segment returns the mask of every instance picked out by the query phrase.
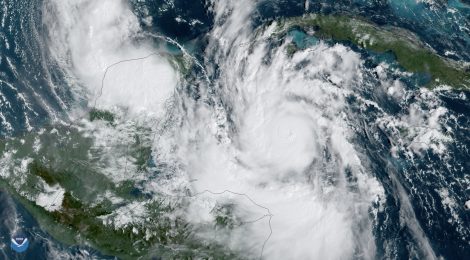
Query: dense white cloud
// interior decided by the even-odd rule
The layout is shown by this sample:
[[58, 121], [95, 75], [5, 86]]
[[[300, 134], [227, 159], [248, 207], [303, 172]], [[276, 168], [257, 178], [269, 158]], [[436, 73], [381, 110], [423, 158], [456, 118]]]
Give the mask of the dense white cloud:
[[[364, 68], [360, 55], [346, 46], [321, 43], [295, 53], [292, 57], [286, 54], [286, 42], [273, 49], [263, 39], [269, 38], [277, 24], [254, 33], [248, 22], [256, 5], [255, 1], [212, 1], [211, 9], [215, 14], [215, 25], [209, 35], [209, 43], [205, 53], [208, 59], [204, 65], [209, 74], [217, 69], [218, 75], [211, 79], [204, 77], [199, 83], [202, 102], [195, 101], [183, 92], [173, 97], [173, 91], [178, 83], [177, 74], [161, 54], [122, 63], [109, 67], [102, 94], [97, 101], [98, 106], [108, 108], [121, 107], [120, 113], [146, 117], [152, 115], [168, 119], [168, 126], [140, 122], [158, 133], [153, 144], [154, 161], [172, 170], [161, 179], [146, 181], [145, 190], [171, 194], [167, 199], [188, 200], [188, 207], [176, 210], [194, 226], [198, 236], [208, 241], [225, 243], [228, 247], [249, 257], [258, 256], [262, 251], [266, 259], [346, 259], [356, 256], [372, 259], [375, 255], [375, 244], [372, 232], [374, 204], [383, 200], [384, 189], [367, 169], [367, 164], [351, 140], [355, 133], [348, 118], [346, 97], [353, 96], [363, 81]], [[123, 60], [138, 58], [161, 52], [145, 41], [134, 42], [134, 37], [141, 33], [137, 20], [123, 1], [60, 1], [50, 0], [46, 6], [46, 20], [50, 29], [52, 53], [86, 90], [88, 101], [93, 104], [100, 92], [102, 76], [109, 66]], [[376, 123], [383, 126], [410, 125], [414, 122], [434, 128], [438, 132], [429, 137], [416, 129], [415, 143], [428, 143], [440, 136], [439, 118], [447, 111], [437, 106], [428, 118], [417, 108], [401, 118], [383, 116]], [[131, 138], [136, 125], [130, 122], [112, 129], [102, 125], [84, 126], [95, 136], [99, 145], [116, 145]], [[232, 214], [243, 223], [230, 231], [214, 229], [214, 207], [226, 204], [234, 205]], [[118, 171], [127, 166], [128, 160], [111, 149], [109, 160], [114, 166], [102, 172], [116, 181], [132, 178], [141, 180], [145, 177]], [[400, 82], [388, 80], [383, 68], [376, 68], [382, 87], [392, 98], [401, 99], [406, 93]], [[140, 208], [135, 214], [116, 210], [117, 227], [144, 217], [143, 204], [137, 203]], [[427, 240], [416, 222], [412, 208], [405, 205], [403, 215], [425, 246]], [[169, 111], [164, 109], [165, 101], [175, 97], [175, 106]], [[180, 192], [187, 189], [195, 196], [188, 197]], [[377, 108], [378, 104], [367, 100], [360, 100]], [[427, 148], [410, 146], [415, 151]], [[401, 192], [403, 202], [407, 200], [406, 194]]]
[[[269, 208], [272, 218], [264, 218], [257, 222], [236, 227], [228, 237], [211, 228], [202, 228], [198, 230], [200, 236], [208, 240], [224, 241], [229, 247], [250, 257], [255, 257], [260, 253], [267, 238], [263, 254], [267, 259], [283, 259], [287, 256], [297, 259], [338, 259], [349, 258], [358, 253], [367, 258], [374, 258], [375, 248], [369, 213], [370, 207], [383, 193], [383, 189], [375, 178], [369, 175], [359, 159], [359, 154], [349, 140], [352, 134], [345, 115], [345, 96], [350, 93], [351, 87], [362, 82], [362, 62], [358, 54], [341, 45], [330, 46], [322, 43], [288, 57], [284, 45], [271, 51], [266, 42], [260, 41], [250, 47], [246, 42], [254, 42], [251, 28], [245, 24], [254, 4], [249, 1], [217, 1], [213, 6], [216, 13], [216, 26], [212, 32], [207, 54], [217, 61], [221, 74], [213, 83], [217, 88], [217, 93], [222, 101], [216, 104], [216, 109], [203, 104], [194, 104], [184, 121], [174, 134], [157, 142], [155, 147], [176, 147], [177, 158], [163, 155], [158, 158], [176, 160], [183, 171], [179, 178], [174, 177], [174, 188], [186, 182], [195, 194], [205, 191], [220, 192], [227, 190], [248, 195], [255, 203], [246, 200], [245, 196], [204, 193], [190, 199], [191, 205], [186, 213], [187, 220], [197, 225], [213, 221], [212, 209], [218, 204], [236, 204], [233, 214], [244, 221], [256, 219], [266, 213], [263, 207]], [[349, 183], [345, 172], [350, 172], [358, 181], [354, 184]], [[354, 191], [349, 189], [349, 185], [357, 185], [358, 189]], [[269, 34], [273, 30], [269, 27], [264, 34]], [[233, 125], [229, 127], [228, 115]], [[270, 35], [258, 35], [261, 39]]]
[[[161, 114], [164, 108], [165, 101], [171, 97], [177, 82], [177, 74], [166, 59], [159, 55], [159, 50], [152, 47], [149, 42], [141, 41], [137, 42], [133, 39], [140, 34], [139, 22], [125, 1], [116, 0], [92, 1], [88, 0], [74, 1], [58, 1], [50, 0], [44, 6], [45, 11], [44, 20], [49, 29], [50, 50], [64, 68], [68, 68], [79, 84], [86, 87], [90, 104], [94, 106], [95, 100], [98, 107], [108, 108], [118, 106], [128, 109], [134, 114], [145, 111], [146, 114]], [[101, 92], [103, 74], [108, 67], [104, 83], [104, 87]], [[142, 60], [138, 58], [148, 57]]]

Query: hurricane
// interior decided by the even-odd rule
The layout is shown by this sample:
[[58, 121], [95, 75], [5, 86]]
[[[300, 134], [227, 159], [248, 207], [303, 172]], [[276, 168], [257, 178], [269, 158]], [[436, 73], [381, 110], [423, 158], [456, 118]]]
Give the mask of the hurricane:
[[[382, 1], [198, 0], [37, 0], [31, 1], [3, 0], [0, 13], [0, 206], [2, 213], [0, 252], [4, 259], [78, 259], [465, 259], [470, 256], [469, 199], [470, 143], [470, 7], [467, 1]], [[30, 249], [19, 255], [8, 248], [10, 236], [20, 231], [28, 237]]]

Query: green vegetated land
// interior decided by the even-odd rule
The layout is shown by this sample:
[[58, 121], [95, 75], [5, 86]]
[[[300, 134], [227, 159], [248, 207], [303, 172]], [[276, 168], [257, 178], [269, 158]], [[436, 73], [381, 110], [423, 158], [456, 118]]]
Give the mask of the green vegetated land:
[[102, 120], [107, 122], [111, 124], [114, 124], [115, 119], [115, 115], [111, 112], [106, 110], [102, 110], [94, 108], [90, 110], [89, 115], [89, 120], [91, 121]]
[[[206, 243], [196, 238], [192, 228], [184, 219], [173, 214], [175, 210], [183, 205], [168, 202], [164, 196], [148, 196], [137, 191], [138, 184], [132, 179], [117, 182], [101, 171], [107, 167], [105, 150], [110, 149], [114, 156], [127, 156], [130, 163], [134, 164], [134, 170], [142, 174], [148, 174], [147, 162], [151, 154], [149, 139], [150, 132], [145, 129], [137, 129], [136, 135], [115, 147], [96, 147], [93, 137], [88, 137], [75, 127], [61, 126], [54, 126], [35, 133], [27, 133], [17, 137], [0, 140], [0, 152], [3, 156], [10, 153], [11, 157], [3, 161], [4, 170], [9, 172], [11, 176], [1, 176], [0, 185], [16, 198], [35, 218], [43, 229], [56, 239], [66, 244], [84, 244], [93, 246], [105, 254], [116, 256], [122, 259], [133, 259], [144, 256], [155, 255], [170, 258], [186, 258], [197, 255], [204, 257], [218, 259], [235, 257], [234, 253], [217, 243]], [[45, 184], [51, 187], [59, 187], [64, 190], [63, 199], [55, 202], [61, 206], [57, 210], [49, 211], [35, 203], [34, 198], [44, 191]], [[116, 227], [113, 222], [107, 223], [105, 218], [126, 217], [132, 212], [115, 212], [122, 207], [136, 202], [144, 207], [144, 217], [123, 226]], [[89, 120], [102, 120], [108, 122], [115, 122], [114, 116], [106, 111], [91, 111]], [[214, 212], [214, 218], [219, 220], [219, 212]], [[222, 225], [214, 220], [214, 228]], [[117, 199], [121, 202], [112, 202]]]
[[[37, 133], [29, 133], [11, 138], [0, 140], [0, 153], [4, 155], [9, 154], [8, 163], [3, 170], [10, 172], [10, 176], [1, 176], [0, 184], [28, 209], [44, 229], [57, 239], [68, 244], [90, 244], [105, 253], [127, 259], [148, 255], [151, 252], [167, 258], [190, 258], [195, 255], [205, 258], [221, 259], [240, 258], [222, 245], [215, 243], [207, 243], [195, 237], [195, 230], [184, 219], [170, 216], [177, 206], [167, 202], [162, 198], [149, 198], [135, 191], [138, 184], [131, 180], [116, 182], [101, 171], [107, 167], [106, 162], [108, 148], [94, 146], [95, 140], [74, 127], [56, 126], [47, 128]], [[296, 26], [308, 30], [313, 29], [317, 37], [349, 42], [375, 52], [393, 52], [399, 64], [408, 71], [418, 73], [429, 73], [433, 79], [429, 84], [430, 88], [442, 83], [458, 88], [469, 87], [470, 74], [457, 64], [434, 53], [411, 34], [400, 29], [379, 27], [359, 18], [340, 16], [311, 15], [311, 16], [279, 20], [277, 33], [281, 34]], [[141, 128], [136, 135], [125, 143], [112, 148], [113, 156], [127, 156], [137, 172], [148, 175], [147, 162], [151, 155], [150, 130]], [[141, 221], [117, 228], [111, 224], [104, 223], [104, 217], [113, 216], [113, 212], [124, 205], [112, 201], [104, 194], [107, 190], [125, 203], [138, 202], [144, 205], [146, 216]], [[43, 191], [43, 183], [52, 187], [59, 187], [65, 191], [60, 209], [53, 211], [48, 211], [34, 202], [34, 198]], [[214, 220], [213, 229], [231, 229], [239, 225], [239, 220], [233, 217], [231, 205], [219, 205], [213, 210]], [[89, 114], [89, 122], [102, 121], [108, 123], [102, 127], [117, 127], [119, 123], [114, 114], [105, 110], [92, 109]], [[178, 68], [187, 67], [184, 58], [172, 60]], [[18, 169], [23, 169], [22, 173], [18, 177]]]
[[[307, 31], [314, 31], [316, 36], [323, 39], [332, 39], [340, 42], [345, 41], [374, 52], [380, 53], [391, 52], [395, 57], [398, 64], [406, 70], [410, 72], [430, 75], [431, 79], [427, 86], [432, 88], [444, 84], [457, 89], [470, 89], [470, 68], [451, 60], [441, 56], [425, 45], [412, 33], [402, 29], [391, 27], [379, 26], [360, 18], [346, 15], [311, 15], [309, 16], [284, 19], [279, 21], [278, 25], [277, 32], [282, 34], [292, 28], [299, 27]], [[289, 52], [295, 51], [291, 45]]]

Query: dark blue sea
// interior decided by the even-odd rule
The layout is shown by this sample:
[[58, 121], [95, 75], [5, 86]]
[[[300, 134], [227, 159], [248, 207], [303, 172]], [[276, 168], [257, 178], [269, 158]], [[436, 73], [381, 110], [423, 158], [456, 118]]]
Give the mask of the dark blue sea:
[[[448, 111], [448, 120], [443, 131], [452, 137], [444, 154], [435, 153], [431, 150], [422, 150], [422, 156], [411, 159], [407, 154], [390, 155], [390, 151], [395, 142], [394, 133], [374, 126], [380, 112], [371, 105], [366, 114], [359, 110], [354, 99], [349, 100], [350, 112], [362, 126], [355, 136], [355, 143], [364, 156], [369, 158], [368, 166], [385, 189], [387, 200], [384, 210], [378, 213], [378, 222], [373, 231], [378, 259], [390, 258], [386, 252], [393, 252], [393, 259], [416, 259], [423, 256], [413, 250], [421, 245], [411, 226], [419, 225], [436, 255], [448, 259], [470, 259], [470, 210], [464, 206], [470, 199], [470, 92], [465, 90], [447, 90], [435, 91], [438, 100]], [[71, 94], [68, 77], [46, 47], [48, 43], [46, 36], [48, 28], [42, 21], [42, 13], [47, 4], [41, 0], [0, 0], [0, 138], [8, 138], [36, 130], [54, 121], [68, 121], [71, 108], [89, 105], [86, 100], [78, 100]], [[246, 26], [256, 27], [282, 17], [300, 16], [309, 13], [336, 14], [350, 14], [360, 16], [381, 26], [392, 26], [404, 28], [414, 33], [440, 55], [461, 63], [470, 63], [470, 5], [468, 1], [448, 0], [425, 1], [407, 0], [306, 0], [266, 0], [258, 2], [256, 12]], [[0, 189], [0, 259], [51, 259], [50, 257], [78, 259], [84, 258], [113, 259], [101, 254], [97, 249], [81, 246], [71, 246], [55, 240], [42, 229], [28, 211], [4, 189]], [[168, 36], [189, 49], [196, 58], [202, 62], [206, 59], [207, 37], [214, 25], [214, 14], [209, 8], [211, 4], [202, 0], [130, 0], [129, 4], [141, 23], [143, 30]], [[396, 115], [409, 113], [407, 104], [415, 104], [418, 96], [408, 96], [406, 101], [398, 103], [365, 87], [361, 94], [375, 101], [388, 113]], [[21, 254], [13, 252], [9, 247], [12, 233], [22, 231], [31, 241], [28, 251]], [[393, 57], [361, 51], [367, 66], [373, 67], [382, 61], [393, 63]], [[301, 47], [315, 44], [316, 40], [299, 31], [292, 31], [292, 35]], [[418, 75], [403, 78], [408, 90], [418, 89], [421, 80]], [[412, 214], [418, 223], [400, 224], [400, 218]], [[424, 102], [418, 102], [421, 109], [430, 113], [434, 107]], [[152, 22], [145, 21], [150, 14]]]

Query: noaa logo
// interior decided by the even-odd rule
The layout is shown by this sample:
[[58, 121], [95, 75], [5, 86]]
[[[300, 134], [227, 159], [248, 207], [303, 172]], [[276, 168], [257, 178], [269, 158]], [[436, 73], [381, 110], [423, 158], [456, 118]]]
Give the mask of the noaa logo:
[[23, 235], [15, 235], [11, 240], [11, 246], [12, 250], [16, 252], [21, 253], [27, 250], [29, 243], [28, 239]]

